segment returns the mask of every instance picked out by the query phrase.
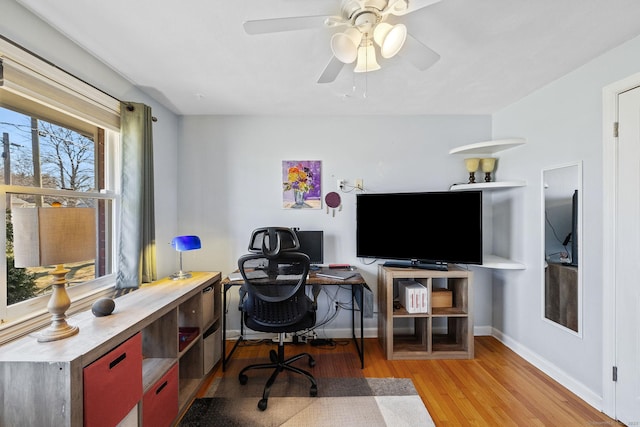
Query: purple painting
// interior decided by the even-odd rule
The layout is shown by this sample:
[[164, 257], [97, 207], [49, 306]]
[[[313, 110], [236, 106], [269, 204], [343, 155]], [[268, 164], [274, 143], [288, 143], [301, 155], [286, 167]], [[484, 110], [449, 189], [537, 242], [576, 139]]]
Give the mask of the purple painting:
[[282, 164], [283, 207], [286, 209], [321, 209], [321, 161], [302, 161], [284, 160]]

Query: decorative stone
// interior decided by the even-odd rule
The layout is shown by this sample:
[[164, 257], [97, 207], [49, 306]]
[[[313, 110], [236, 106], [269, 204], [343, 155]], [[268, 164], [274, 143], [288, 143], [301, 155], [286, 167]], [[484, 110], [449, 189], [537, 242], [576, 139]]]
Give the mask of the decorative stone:
[[94, 302], [92, 306], [92, 313], [97, 317], [101, 317], [109, 315], [112, 313], [115, 307], [115, 303], [113, 299], [109, 298], [101, 298]]

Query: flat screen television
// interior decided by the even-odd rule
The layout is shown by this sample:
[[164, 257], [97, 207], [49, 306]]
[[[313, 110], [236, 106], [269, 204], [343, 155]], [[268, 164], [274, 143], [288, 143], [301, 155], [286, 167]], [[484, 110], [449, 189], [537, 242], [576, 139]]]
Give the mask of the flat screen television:
[[463, 191], [461, 192], [430, 192], [359, 194], [356, 200], [356, 249], [358, 257], [394, 260], [386, 265], [417, 267], [439, 269], [446, 269], [447, 263], [471, 264], [483, 264], [482, 213], [482, 191]]
[[299, 241], [300, 247], [299, 251], [308, 255], [310, 259], [310, 263], [314, 265], [323, 264], [324, 260], [323, 243], [323, 231], [309, 230], [302, 230], [294, 229], [297, 235]]

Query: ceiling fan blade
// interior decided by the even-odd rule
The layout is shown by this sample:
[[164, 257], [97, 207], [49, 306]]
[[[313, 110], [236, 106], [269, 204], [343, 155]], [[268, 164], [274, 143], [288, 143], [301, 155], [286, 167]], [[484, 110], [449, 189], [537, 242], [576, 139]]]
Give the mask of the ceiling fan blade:
[[325, 68], [323, 72], [319, 78], [317, 82], [322, 84], [323, 83], [329, 83], [335, 80], [345, 64], [339, 60], [334, 56], [332, 58]]
[[422, 71], [426, 70], [436, 63], [440, 59], [440, 55], [409, 34], [408, 34], [403, 47], [397, 55], [409, 61], [417, 68]]
[[277, 32], [291, 31], [315, 28], [324, 28], [326, 20], [331, 17], [327, 15], [321, 15], [317, 16], [292, 17], [245, 21], [243, 25], [246, 33], [252, 35]]
[[404, 2], [402, 1], [397, 2], [398, 5], [395, 7], [391, 7], [389, 11], [392, 14], [398, 16], [403, 16], [418, 10], [436, 3], [440, 2], [442, 0], [406, 0], [407, 7], [403, 9], [402, 6]]

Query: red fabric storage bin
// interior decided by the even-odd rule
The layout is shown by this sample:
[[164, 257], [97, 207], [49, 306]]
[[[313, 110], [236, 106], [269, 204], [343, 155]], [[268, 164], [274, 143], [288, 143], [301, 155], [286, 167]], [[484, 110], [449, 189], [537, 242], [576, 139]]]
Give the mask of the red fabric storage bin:
[[88, 427], [99, 426], [114, 426], [126, 416], [142, 398], [142, 336], [138, 333], [91, 364], [84, 368], [83, 372], [84, 392], [84, 425]]
[[143, 397], [143, 427], [158, 427], [171, 426], [178, 413], [179, 377], [178, 365], [174, 364], [172, 368], [145, 393]]
[[195, 327], [179, 327], [179, 351], [181, 352], [198, 336], [199, 332], [199, 328]]

